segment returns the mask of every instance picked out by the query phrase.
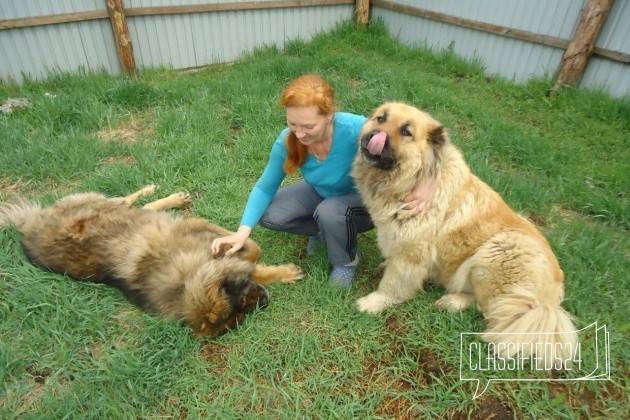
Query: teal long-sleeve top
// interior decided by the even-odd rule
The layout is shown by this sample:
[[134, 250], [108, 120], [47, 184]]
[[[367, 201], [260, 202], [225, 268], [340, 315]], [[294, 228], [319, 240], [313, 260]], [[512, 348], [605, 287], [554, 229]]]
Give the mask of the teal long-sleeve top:
[[[327, 198], [356, 192], [354, 182], [350, 175], [351, 166], [357, 151], [359, 142], [358, 138], [360, 130], [366, 118], [362, 116], [349, 113], [336, 112], [333, 119], [333, 136], [331, 148], [328, 155], [324, 161], [320, 163], [314, 157], [309, 154], [300, 172], [305, 181], [310, 184], [321, 197]], [[290, 130], [286, 127], [276, 139], [271, 150], [269, 160], [265, 169], [250, 194], [240, 224], [254, 228], [266, 210], [286, 176], [283, 166], [288, 153], [286, 146], [286, 138]]]

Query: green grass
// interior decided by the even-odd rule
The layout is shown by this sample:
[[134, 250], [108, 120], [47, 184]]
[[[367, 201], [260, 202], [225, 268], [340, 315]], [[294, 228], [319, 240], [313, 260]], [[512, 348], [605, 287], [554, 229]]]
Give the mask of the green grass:
[[532, 218], [550, 240], [566, 274], [566, 308], [576, 316], [579, 328], [596, 321], [610, 330], [612, 380], [600, 382], [495, 382], [480, 399], [472, 401], [473, 384], [459, 380], [459, 332], [484, 330], [484, 322], [478, 311], [444, 314], [432, 306], [443, 290], [431, 286], [415, 300], [373, 316], [356, 313], [351, 303], [377, 286], [381, 260], [373, 231], [359, 237], [365, 259], [353, 288], [343, 293], [327, 285], [328, 266], [323, 253], [307, 259], [303, 254], [306, 239], [257, 228], [252, 236], [262, 245], [266, 264], [295, 262], [308, 273], [304, 281], [292, 286], [271, 285], [271, 306], [250, 316], [239, 329], [215, 340], [194, 338], [183, 325], [141, 313], [117, 291], [103, 286], [77, 283], [30, 266], [19, 248], [19, 234], [11, 228], [0, 233], [0, 418], [259, 417], [403, 418], [418, 415], [447, 418], [596, 417], [628, 418], [629, 255], [630, 99], [615, 100], [596, 92], [567, 89], [554, 98], [546, 98], [549, 80], [535, 80], [523, 87], [483, 75], [482, 68], [445, 53], [408, 48], [388, 37], [379, 24], [366, 31], [344, 25], [309, 42], [293, 41], [282, 52], [275, 48], [257, 50], [232, 65], [216, 65], [196, 73], [144, 70], [138, 80], [99, 74], [55, 77], [45, 82], [27, 81], [22, 87], [0, 86], [0, 103], [10, 97], [28, 97], [33, 106], [0, 116], [0, 200], [10, 201], [15, 193], [47, 203], [71, 192], [94, 191], [123, 196], [148, 183], [159, 183], [162, 196], [179, 189], [191, 192], [195, 200], [189, 212], [235, 230], [248, 193], [263, 169], [273, 140], [284, 125], [284, 113], [277, 103], [279, 91], [290, 80], [305, 72], [320, 72], [333, 84], [341, 110], [366, 114], [385, 100], [403, 100], [425, 109], [443, 122], [477, 174], [503, 195], [513, 208]]

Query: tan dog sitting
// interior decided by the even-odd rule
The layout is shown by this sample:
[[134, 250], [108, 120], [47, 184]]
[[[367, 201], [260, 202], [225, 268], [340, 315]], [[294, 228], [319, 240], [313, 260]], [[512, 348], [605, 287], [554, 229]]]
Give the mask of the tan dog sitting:
[[[549, 348], [571, 350], [578, 339], [570, 315], [560, 306], [564, 296], [563, 273], [547, 241], [534, 225], [511, 210], [500, 196], [471, 172], [459, 150], [451, 143], [443, 126], [427, 113], [402, 103], [385, 103], [373, 112], [361, 131], [359, 152], [354, 163], [353, 177], [377, 228], [378, 243], [385, 260], [385, 272], [377, 290], [358, 300], [357, 305], [360, 311], [375, 313], [386, 307], [412, 299], [423, 287], [428, 278], [447, 289], [447, 294], [436, 302], [437, 306], [452, 311], [464, 310], [476, 301], [489, 325], [483, 339], [501, 345], [507, 356], [516, 353], [527, 354], [530, 345], [550, 343]], [[439, 179], [430, 208], [421, 215], [411, 217], [401, 209], [402, 199], [419, 185]], [[567, 356], [560, 350], [560, 355], [546, 354], [548, 358]]]

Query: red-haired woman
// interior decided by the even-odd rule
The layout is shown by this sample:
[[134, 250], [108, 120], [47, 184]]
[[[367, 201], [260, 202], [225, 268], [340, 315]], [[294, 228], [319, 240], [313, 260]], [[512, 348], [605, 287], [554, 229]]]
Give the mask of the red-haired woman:
[[[365, 120], [364, 116], [336, 111], [333, 91], [330, 85], [318, 75], [304, 75], [290, 82], [282, 93], [280, 102], [285, 109], [288, 127], [283, 130], [274, 142], [266, 168], [250, 194], [237, 233], [215, 240], [212, 245], [212, 251], [217, 254], [222, 244], [233, 245], [225, 254], [230, 255], [242, 247], [257, 223], [270, 229], [308, 236], [307, 255], [313, 254], [319, 246], [326, 246], [328, 259], [333, 267], [330, 278], [332, 284], [343, 287], [349, 287], [355, 276], [360, 257], [357, 247], [357, 234], [372, 229], [373, 224], [350, 175], [351, 165], [357, 152], [359, 132]], [[295, 183], [279, 189], [287, 174], [292, 174], [298, 169], [303, 178]], [[427, 193], [420, 192], [420, 198], [410, 196], [408, 208], [421, 206], [427, 201], [421, 198]]]

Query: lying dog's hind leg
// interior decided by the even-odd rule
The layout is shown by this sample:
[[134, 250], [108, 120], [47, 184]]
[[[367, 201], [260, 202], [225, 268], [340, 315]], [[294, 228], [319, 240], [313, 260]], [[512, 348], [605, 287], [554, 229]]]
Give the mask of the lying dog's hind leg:
[[304, 274], [300, 268], [294, 264], [288, 264], [277, 266], [268, 266], [260, 264], [256, 264], [251, 278], [257, 283], [262, 284], [279, 283], [294, 283], [303, 278]]
[[145, 204], [142, 208], [157, 211], [165, 210], [175, 208], [181, 208], [191, 203], [191, 196], [187, 193], [182, 192], [178, 192], [170, 195], [170, 196]]
[[121, 198], [126, 204], [130, 206], [134, 204], [140, 197], [154, 193], [158, 186], [151, 184], [145, 186], [141, 189], [132, 194], [125, 197]]

